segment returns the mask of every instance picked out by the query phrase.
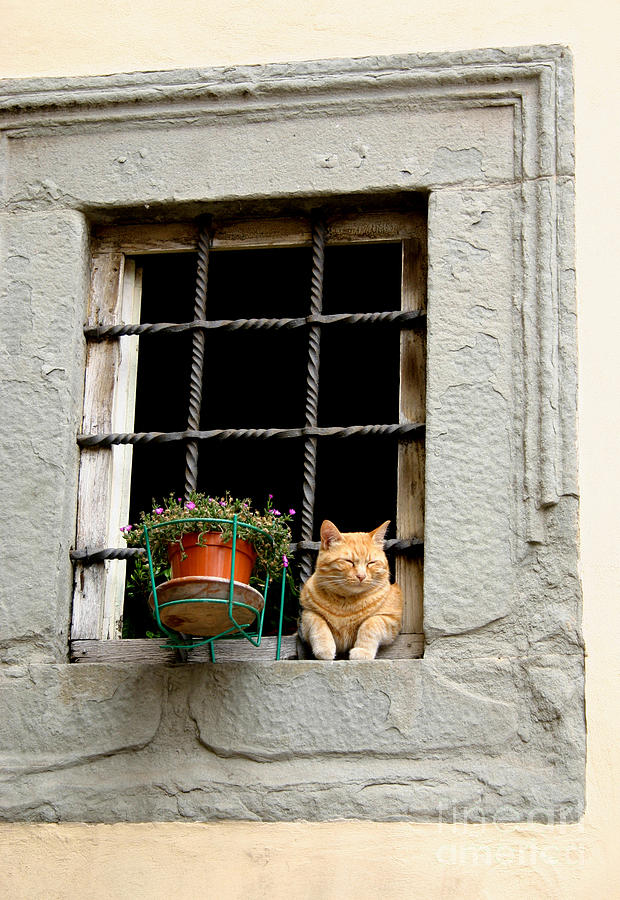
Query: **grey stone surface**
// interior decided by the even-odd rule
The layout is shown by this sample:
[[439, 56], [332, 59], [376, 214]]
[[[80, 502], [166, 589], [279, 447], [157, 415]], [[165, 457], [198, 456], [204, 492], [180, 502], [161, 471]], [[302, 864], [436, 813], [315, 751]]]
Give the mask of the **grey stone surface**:
[[[374, 756], [419, 758], [447, 747], [502, 746], [516, 733], [515, 703], [510, 701], [510, 672], [492, 663], [481, 665], [479, 685], [492, 680], [497, 689], [502, 683], [504, 690], [479, 693], [463, 690], [460, 678], [431, 663], [400, 660], [388, 665], [365, 667], [338, 666], [319, 669], [312, 663], [249, 670], [241, 664], [227, 666], [225, 671], [214, 670], [217, 693], [210, 697], [200, 686], [189, 694], [189, 713], [196, 724], [199, 741], [219, 756], [266, 760], [327, 755]], [[322, 713], [330, 709], [329, 718]], [[490, 671], [483, 677], [485, 667]]]
[[[512, 244], [495, 240], [498, 233], [513, 233], [516, 201], [514, 187], [502, 189], [439, 192], [430, 199], [429, 220], [428, 334], [429, 356], [436, 362], [427, 369], [427, 449], [426, 474], [427, 514], [425, 528], [425, 582], [435, 587], [425, 592], [424, 624], [427, 641], [432, 641], [438, 636], [476, 629], [508, 615], [514, 593], [514, 577], [511, 563], [513, 536], [508, 524], [513, 514], [513, 486], [505, 474], [511, 470], [514, 413], [511, 385], [518, 374], [514, 367]], [[487, 645], [483, 633], [478, 638], [478, 652], [483, 652]]]
[[[310, 116], [295, 110], [278, 124], [278, 138], [274, 140], [272, 119], [263, 120], [242, 107], [227, 127], [224, 141], [219, 122], [206, 120], [202, 129], [193, 121], [180, 120], [163, 143], [158, 127], [124, 134], [103, 125], [91, 134], [70, 134], [63, 138], [20, 137], [20, 152], [9, 172], [6, 197], [12, 209], [40, 209], [60, 200], [72, 205], [110, 207], [134, 204], [137, 195], [150, 205], [196, 202], [215, 191], [220, 197], [310, 195], [333, 191], [335, 181], [340, 192], [367, 192], [389, 177], [389, 189], [467, 181], [505, 181], [513, 178], [512, 111], [508, 106], [473, 110], [471, 116], [455, 124], [452, 112], [435, 108], [423, 117], [414, 116], [403, 99], [395, 98], [393, 107], [376, 113], [354, 103], [339, 114], [338, 126], [322, 107]], [[84, 160], [78, 168], [71, 163], [77, 153]], [[498, 130], [506, 139], [497, 141]], [[184, 165], [173, 164], [181, 158]]]
[[[146, 746], [153, 738], [159, 726], [162, 712], [162, 696], [165, 680], [162, 672], [128, 668], [122, 672], [95, 666], [70, 667], [41, 665], [27, 667], [15, 665], [10, 667], [2, 681], [3, 728], [0, 737], [0, 750], [3, 772], [39, 771], [45, 768], [61, 769], [97, 758]], [[136, 708], [141, 707], [140, 716], [136, 717]]]
[[[573, 819], [581, 812], [581, 740], [578, 666], [567, 670], [565, 657], [549, 655], [531, 659], [366, 662], [200, 665], [180, 667], [83, 665], [14, 667], [2, 677], [2, 696], [13, 711], [1, 729], [2, 819], [114, 821], [119, 820], [242, 818], [271, 820], [295, 818], [318, 820], [347, 816], [388, 820], [416, 817], [431, 820]], [[528, 716], [528, 698], [536, 698], [536, 716]], [[568, 766], [565, 748], [570, 746], [574, 762]]]
[[[572, 96], [571, 57], [562, 47], [532, 48], [253, 67], [4, 82], [0, 104], [0, 248], [1, 512], [3, 576], [0, 586], [0, 688], [5, 713], [0, 718], [0, 819], [103, 821], [338, 818], [495, 821], [576, 819], [582, 812], [585, 733], [577, 544]], [[84, 369], [83, 323], [88, 289], [88, 236], [92, 222], [177, 220], [215, 209], [294, 208], [342, 195], [397, 196], [413, 190], [429, 196], [427, 499], [425, 549], [425, 659], [412, 661], [247, 663], [185, 666], [66, 664], [72, 588], [69, 554], [75, 534], [79, 426]]]
[[37, 660], [66, 660], [71, 603], [72, 573], [68, 552], [73, 543], [78, 454], [74, 438], [79, 426], [85, 344], [80, 330], [84, 321], [89, 276], [87, 227], [82, 215], [72, 210], [58, 209], [38, 214], [7, 214], [0, 216], [2, 274], [0, 284], [0, 371], [2, 412], [0, 501], [3, 535], [2, 543], [3, 577], [0, 584], [0, 660], [18, 663], [24, 655]]

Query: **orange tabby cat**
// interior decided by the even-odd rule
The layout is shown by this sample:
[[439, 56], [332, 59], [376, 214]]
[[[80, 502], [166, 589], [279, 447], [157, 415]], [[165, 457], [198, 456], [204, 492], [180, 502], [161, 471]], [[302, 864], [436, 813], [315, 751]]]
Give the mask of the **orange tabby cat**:
[[371, 532], [341, 533], [331, 521], [325, 520], [321, 527], [321, 544], [314, 573], [302, 588], [300, 601], [302, 609], [299, 632], [302, 639], [311, 645], [315, 658], [325, 660], [333, 660], [338, 652], [349, 651], [349, 659], [374, 659], [379, 646], [391, 643], [399, 633], [402, 619], [402, 597], [400, 587], [389, 582], [389, 566], [382, 547], [389, 520]]

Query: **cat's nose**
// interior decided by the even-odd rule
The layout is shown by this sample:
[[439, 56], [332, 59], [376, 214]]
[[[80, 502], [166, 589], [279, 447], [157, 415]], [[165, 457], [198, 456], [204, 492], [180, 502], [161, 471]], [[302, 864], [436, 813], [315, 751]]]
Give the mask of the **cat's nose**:
[[356, 574], [359, 581], [362, 582], [366, 579], [366, 573], [361, 572], [357, 572]]

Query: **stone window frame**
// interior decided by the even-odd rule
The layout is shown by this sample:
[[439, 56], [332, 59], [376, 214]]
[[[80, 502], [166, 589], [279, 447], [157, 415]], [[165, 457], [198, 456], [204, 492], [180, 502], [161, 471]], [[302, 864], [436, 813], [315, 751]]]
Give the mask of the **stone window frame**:
[[[5, 277], [0, 372], [11, 390], [3, 452], [7, 573], [0, 619], [10, 717], [6, 732], [18, 737], [27, 772], [16, 763], [11, 809], [19, 817], [46, 819], [52, 797], [57, 816], [91, 821], [157, 818], [347, 818], [442, 820], [453, 812], [469, 822], [578, 819], [584, 807], [585, 732], [577, 522], [573, 88], [570, 50], [548, 46], [91, 77], [5, 81], [0, 103], [1, 263]], [[93, 225], [194, 218], [210, 203], [227, 203], [231, 209], [301, 197], [370, 196], [404, 191], [428, 194], [428, 352], [424, 615], [425, 653], [422, 659], [347, 663], [241, 663], [223, 666], [67, 665], [79, 455], [75, 438], [80, 428], [85, 351], [83, 329], [89, 286], [90, 233]], [[182, 698], [166, 724], [173, 729], [186, 709], [196, 727], [177, 734], [194, 765], [184, 780], [183, 799], [147, 784], [119, 807], [111, 757], [150, 746], [166, 712], [159, 699], [167, 690]], [[203, 781], [204, 748], [226, 763], [228, 777]], [[30, 541], [34, 521], [39, 534], [36, 566], [20, 555], [19, 545]], [[38, 775], [51, 761], [64, 769], [62, 784]], [[255, 686], [264, 699], [256, 718]], [[77, 813], [70, 795], [86, 798]], [[255, 791], [256, 779], [274, 790]], [[284, 707], [292, 689], [298, 702]], [[97, 719], [87, 714], [96, 699]]]
[[[121, 639], [126, 561], [122, 558], [82, 563], [84, 557], [107, 548], [126, 548], [119, 531], [128, 518], [132, 446], [124, 444], [83, 446], [80, 459], [75, 566], [70, 655], [74, 662], [129, 661], [174, 661], [177, 654], [161, 646], [161, 642], [145, 639]], [[426, 219], [419, 198], [411, 198], [400, 209], [391, 197], [392, 208], [378, 210], [376, 200], [367, 212], [347, 212], [346, 203], [333, 200], [325, 210], [326, 247], [400, 243], [402, 259], [401, 302], [403, 309], [423, 312], [418, 327], [400, 330], [400, 424], [425, 422], [425, 395]], [[142, 275], [132, 258], [136, 256], [196, 252], [200, 227], [192, 221], [162, 224], [95, 227], [91, 234], [91, 282], [85, 334], [101, 327], [140, 323]], [[82, 436], [133, 432], [139, 338], [128, 335], [101, 341], [99, 333], [87, 342]], [[211, 217], [212, 252], [312, 246], [311, 215], [221, 218]], [[423, 540], [424, 472], [424, 435], [412, 439], [399, 442], [396, 538]], [[423, 655], [422, 612], [423, 553], [418, 550], [395, 556], [396, 576], [406, 598], [401, 634], [393, 644], [380, 650], [381, 658], [413, 658]], [[276, 638], [266, 636], [258, 649], [233, 639], [217, 642], [217, 661], [275, 659]], [[300, 648], [295, 635], [284, 635], [281, 659], [296, 659]], [[192, 650], [191, 662], [211, 660], [209, 647]], [[275, 428], [278, 422], [264, 423]]]

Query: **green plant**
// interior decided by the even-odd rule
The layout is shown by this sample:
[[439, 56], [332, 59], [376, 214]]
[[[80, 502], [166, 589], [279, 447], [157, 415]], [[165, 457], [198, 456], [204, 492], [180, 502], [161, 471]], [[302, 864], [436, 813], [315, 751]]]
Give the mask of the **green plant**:
[[[257, 554], [256, 574], [260, 578], [268, 574], [272, 578], [278, 578], [288, 566], [288, 554], [291, 535], [289, 523], [296, 511], [291, 509], [285, 514], [273, 507], [271, 494], [263, 512], [253, 509], [250, 498], [240, 499], [232, 498], [228, 492], [219, 499], [199, 492], [191, 492], [187, 500], [171, 495], [160, 503], [154, 501], [152, 512], [141, 512], [139, 523], [121, 528], [129, 547], [145, 547], [144, 526], [149, 529], [149, 541], [155, 569], [164, 569], [168, 564], [167, 548], [171, 544], [180, 544], [184, 534], [199, 532], [199, 537], [210, 532], [220, 532], [225, 541], [231, 539], [233, 531], [232, 519], [236, 515], [238, 523], [237, 537], [252, 544]], [[143, 569], [137, 569], [136, 577], [141, 583], [144, 575]], [[244, 524], [253, 526], [261, 531], [245, 528]], [[208, 522], [197, 522], [196, 519], [212, 519]]]

